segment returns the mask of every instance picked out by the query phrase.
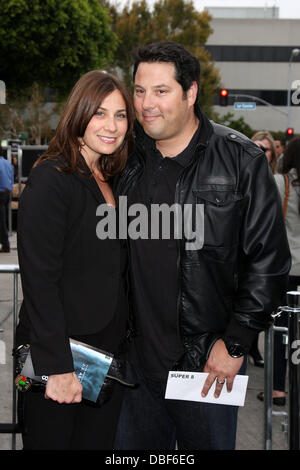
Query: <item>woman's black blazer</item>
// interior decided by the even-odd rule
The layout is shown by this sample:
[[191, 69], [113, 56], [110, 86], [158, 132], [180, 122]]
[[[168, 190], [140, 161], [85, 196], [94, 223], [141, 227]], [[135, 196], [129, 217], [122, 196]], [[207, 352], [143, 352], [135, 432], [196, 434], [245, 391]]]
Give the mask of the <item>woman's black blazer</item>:
[[68, 338], [73, 335], [87, 335], [101, 331], [111, 321], [116, 308], [118, 293], [121, 284], [120, 243], [115, 239], [100, 240], [96, 234], [96, 227], [100, 219], [96, 215], [97, 206], [106, 202], [94, 178], [82, 176], [78, 173], [66, 174], [58, 171], [59, 162], [49, 160], [41, 163], [32, 170], [20, 200], [18, 219], [18, 251], [24, 301], [21, 308], [19, 326], [22, 330], [22, 324], [28, 328], [33, 364], [37, 375], [69, 372], [73, 370], [73, 363]]

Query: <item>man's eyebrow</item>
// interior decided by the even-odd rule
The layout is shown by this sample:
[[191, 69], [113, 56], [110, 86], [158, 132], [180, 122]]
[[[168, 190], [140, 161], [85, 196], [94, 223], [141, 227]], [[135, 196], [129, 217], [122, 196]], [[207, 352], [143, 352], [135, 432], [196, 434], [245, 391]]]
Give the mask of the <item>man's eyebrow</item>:
[[[159, 85], [155, 85], [150, 88], [156, 89], [159, 88], [170, 88], [170, 86], [165, 84], [157, 84]], [[136, 88], [140, 88], [144, 89], [144, 87], [138, 84], [135, 84], [134, 87]]]

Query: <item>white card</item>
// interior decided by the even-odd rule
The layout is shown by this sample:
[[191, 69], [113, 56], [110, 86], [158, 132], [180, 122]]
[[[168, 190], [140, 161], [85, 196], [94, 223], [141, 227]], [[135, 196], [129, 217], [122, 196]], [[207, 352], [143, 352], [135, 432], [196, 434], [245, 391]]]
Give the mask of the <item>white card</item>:
[[165, 396], [166, 399], [172, 399], [192, 401], [239, 406], [244, 406], [245, 399], [248, 381], [248, 376], [242, 375], [236, 375], [233, 384], [232, 392], [227, 392], [227, 388], [225, 383], [218, 399], [214, 397], [216, 382], [214, 382], [206, 397], [202, 397], [201, 392], [205, 382], [208, 373], [191, 372], [181, 371], [170, 371], [168, 378]]

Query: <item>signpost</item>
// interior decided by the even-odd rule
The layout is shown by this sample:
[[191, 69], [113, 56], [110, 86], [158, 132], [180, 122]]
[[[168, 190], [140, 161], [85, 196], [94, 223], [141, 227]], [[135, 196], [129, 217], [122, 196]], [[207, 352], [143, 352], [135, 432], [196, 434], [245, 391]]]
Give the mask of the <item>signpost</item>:
[[[246, 94], [228, 93], [228, 97], [241, 98], [246, 98], [254, 100], [252, 106], [257, 102], [259, 102], [270, 107], [276, 111], [286, 116], [287, 116], [287, 112], [282, 110], [268, 102], [267, 101], [252, 95]], [[250, 105], [248, 104], [253, 102], [242, 102], [248, 105]], [[242, 108], [237, 108], [240, 109], [244, 109]], [[240, 102], [235, 102], [238, 103]], [[257, 108], [252, 108], [255, 109]]]
[[237, 110], [255, 110], [256, 108], [256, 103], [254, 102], [235, 102], [234, 105], [234, 109]]

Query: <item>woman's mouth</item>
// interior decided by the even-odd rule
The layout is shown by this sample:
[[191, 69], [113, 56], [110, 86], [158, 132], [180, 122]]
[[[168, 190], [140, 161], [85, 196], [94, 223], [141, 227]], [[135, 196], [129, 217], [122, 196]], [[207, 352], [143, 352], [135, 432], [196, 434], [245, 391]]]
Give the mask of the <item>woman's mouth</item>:
[[115, 143], [117, 139], [114, 137], [98, 136], [101, 141], [106, 144], [113, 144]]

